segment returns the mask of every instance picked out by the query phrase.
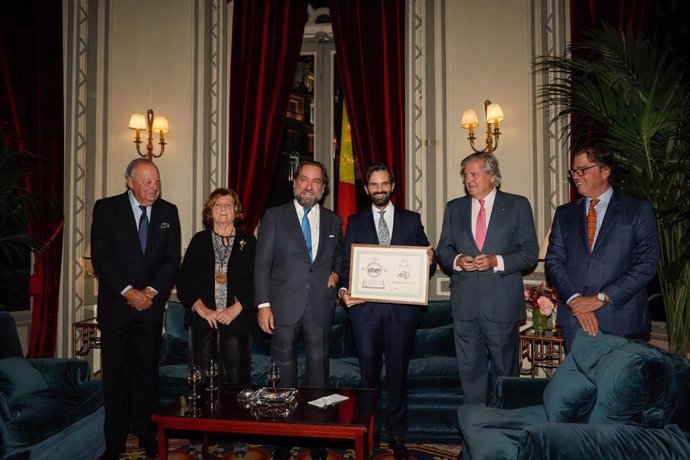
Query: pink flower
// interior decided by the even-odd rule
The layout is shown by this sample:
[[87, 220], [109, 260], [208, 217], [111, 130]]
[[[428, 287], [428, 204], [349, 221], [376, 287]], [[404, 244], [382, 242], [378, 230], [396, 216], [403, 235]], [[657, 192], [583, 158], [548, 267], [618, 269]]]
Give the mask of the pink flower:
[[550, 316], [553, 312], [554, 308], [554, 304], [551, 300], [546, 297], [541, 296], [536, 300], [540, 313], [546, 316]]
[[543, 315], [548, 316], [552, 314], [558, 301], [558, 293], [551, 287], [542, 283], [539, 285], [534, 285], [524, 288], [524, 294], [526, 303], [530, 305], [534, 309], [538, 309]]

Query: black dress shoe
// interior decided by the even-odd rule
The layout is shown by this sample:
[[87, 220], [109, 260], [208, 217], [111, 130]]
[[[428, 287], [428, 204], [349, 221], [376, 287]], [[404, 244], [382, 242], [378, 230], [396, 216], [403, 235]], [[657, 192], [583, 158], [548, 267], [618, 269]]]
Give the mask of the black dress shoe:
[[314, 460], [327, 460], [328, 456], [328, 452], [327, 448], [312, 448], [310, 454], [311, 452], [311, 459]]
[[120, 452], [121, 450], [117, 448], [106, 448], [106, 449], [98, 458], [98, 460], [118, 460], [120, 457]]
[[401, 437], [397, 436], [393, 436], [389, 438], [388, 447], [393, 453], [395, 460], [409, 460], [409, 452], [404, 443], [404, 441]]
[[277, 446], [273, 453], [272, 459], [275, 460], [290, 460], [291, 457], [290, 450], [289, 446], [284, 445], [281, 445]]
[[147, 459], [154, 459], [159, 457], [158, 448], [158, 444], [154, 436], [153, 437], [139, 442], [140, 447], [144, 449], [145, 453]]

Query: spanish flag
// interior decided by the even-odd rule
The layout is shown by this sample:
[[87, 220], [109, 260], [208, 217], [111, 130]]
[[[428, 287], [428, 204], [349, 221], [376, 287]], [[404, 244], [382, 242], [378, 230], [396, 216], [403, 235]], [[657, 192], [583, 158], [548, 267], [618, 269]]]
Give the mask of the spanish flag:
[[342, 230], [344, 236], [347, 226], [347, 218], [357, 211], [355, 180], [355, 166], [350, 125], [345, 104], [343, 104], [339, 165], [339, 181], [337, 203], [337, 212], [342, 220]]

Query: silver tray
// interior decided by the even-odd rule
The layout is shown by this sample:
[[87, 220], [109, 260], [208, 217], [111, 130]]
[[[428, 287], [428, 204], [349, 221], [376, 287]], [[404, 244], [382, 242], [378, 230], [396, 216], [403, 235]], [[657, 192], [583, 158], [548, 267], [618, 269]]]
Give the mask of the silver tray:
[[265, 387], [259, 389], [253, 393], [251, 397], [249, 398], [252, 405], [256, 406], [277, 405], [288, 405], [295, 401], [298, 391], [296, 388], [277, 388]]

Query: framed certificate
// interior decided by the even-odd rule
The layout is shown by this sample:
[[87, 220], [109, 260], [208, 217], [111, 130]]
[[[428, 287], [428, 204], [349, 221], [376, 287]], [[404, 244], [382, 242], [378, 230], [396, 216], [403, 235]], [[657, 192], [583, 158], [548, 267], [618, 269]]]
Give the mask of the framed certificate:
[[351, 248], [350, 283], [350, 295], [354, 298], [370, 301], [419, 305], [426, 305], [428, 301], [428, 289], [429, 267], [426, 247], [414, 246], [390, 246], [359, 244], [353, 244]]

